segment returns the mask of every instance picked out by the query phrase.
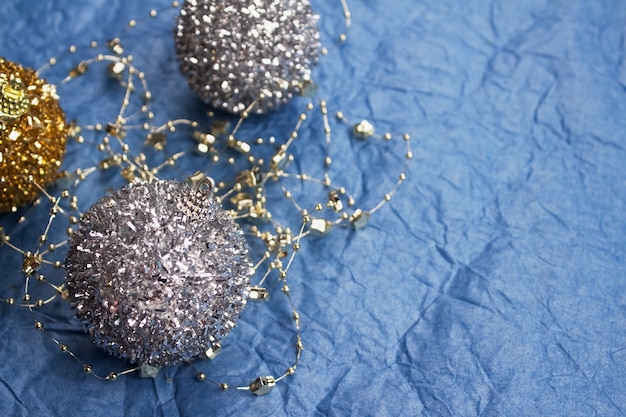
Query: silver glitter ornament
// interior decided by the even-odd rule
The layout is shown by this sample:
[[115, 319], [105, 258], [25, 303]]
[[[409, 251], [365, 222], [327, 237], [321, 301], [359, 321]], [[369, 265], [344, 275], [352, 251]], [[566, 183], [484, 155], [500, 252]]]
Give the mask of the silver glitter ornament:
[[182, 73], [187, 77], [192, 90], [206, 102], [215, 108], [235, 113], [241, 112], [258, 99], [253, 112], [264, 113], [289, 100], [311, 82], [311, 69], [317, 63], [320, 46], [317, 17], [313, 14], [308, 0], [186, 0], [181, 9], [175, 32], [176, 53]]
[[94, 343], [111, 354], [141, 365], [166, 366], [194, 359], [216, 344], [235, 327], [236, 321], [246, 302], [252, 265], [248, 257], [249, 249], [241, 229], [211, 197], [212, 186], [205, 190], [174, 181], [155, 181], [150, 183], [129, 185], [97, 202], [81, 217], [79, 229], [73, 234], [65, 263], [67, 271], [67, 296], [80, 322], [84, 324]]

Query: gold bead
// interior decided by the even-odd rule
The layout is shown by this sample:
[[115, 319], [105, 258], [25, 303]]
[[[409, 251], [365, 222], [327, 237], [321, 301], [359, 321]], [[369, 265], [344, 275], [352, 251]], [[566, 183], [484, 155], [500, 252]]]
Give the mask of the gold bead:
[[332, 227], [332, 223], [326, 219], [320, 218], [316, 218], [311, 221], [310, 232], [317, 236], [322, 236], [326, 234], [330, 231]]
[[264, 395], [268, 393], [272, 390], [276, 383], [276, 381], [273, 376], [261, 376], [256, 379], [249, 384], [249, 388], [252, 393], [256, 395]]
[[36, 271], [38, 271], [41, 266], [43, 262], [43, 257], [39, 254], [33, 254], [29, 252], [24, 253], [24, 258], [22, 266], [22, 271], [27, 275], [34, 275]]
[[88, 69], [88, 65], [87, 63], [83, 61], [78, 64], [69, 72], [69, 76], [73, 78], [80, 76], [86, 73]]
[[270, 294], [268, 290], [262, 287], [256, 286], [254, 286], [249, 289], [248, 298], [248, 300], [252, 302], [265, 302], [269, 301]]
[[353, 128], [353, 133], [356, 137], [360, 139], [364, 139], [374, 135], [375, 131], [374, 127], [368, 120], [363, 120], [357, 124]]
[[370, 214], [369, 212], [360, 210], [361, 209], [357, 209], [352, 215], [349, 219], [354, 229], [361, 229], [367, 226], [369, 220]]
[[120, 55], [124, 53], [124, 50], [120, 42], [120, 38], [114, 38], [107, 42], [107, 45], [112, 52], [117, 55]]

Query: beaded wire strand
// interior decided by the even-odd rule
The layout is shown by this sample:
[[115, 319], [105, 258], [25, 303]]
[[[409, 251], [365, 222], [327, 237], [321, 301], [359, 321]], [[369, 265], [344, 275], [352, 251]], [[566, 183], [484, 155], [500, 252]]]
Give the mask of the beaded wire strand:
[[[405, 144], [403, 163], [394, 184], [378, 201], [368, 208], [360, 205], [352, 194], [331, 175], [333, 134], [333, 124], [327, 102], [323, 100], [308, 103], [299, 115], [291, 132], [281, 141], [272, 136], [250, 142], [240, 139], [239, 135], [255, 104], [243, 111], [232, 126], [212, 113], [208, 113], [211, 129], [207, 132], [201, 130], [199, 121], [184, 119], [169, 120], [162, 124], [153, 124], [156, 117], [151, 107], [152, 97], [145, 74], [136, 67], [132, 55], [126, 54], [119, 37], [105, 43], [108, 51], [80, 61], [60, 83], [65, 84], [84, 75], [90, 67], [105, 66], [108, 76], [118, 81], [124, 93], [118, 112], [110, 122], [72, 127], [70, 137], [80, 146], [94, 145], [104, 155], [97, 165], [80, 168], [65, 174], [62, 180], [66, 187], [55, 193], [38, 186], [42, 195], [28, 208], [23, 210], [13, 225], [16, 230], [27, 221], [32, 209], [49, 204], [49, 214], [34, 249], [26, 250], [13, 243], [9, 232], [0, 225], [0, 245], [22, 256], [23, 292], [20, 300], [10, 297], [3, 298], [5, 303], [28, 309], [33, 319], [34, 327], [46, 335], [59, 350], [79, 363], [84, 371], [101, 380], [115, 380], [124, 375], [137, 372], [143, 377], [154, 377], [158, 369], [148, 366], [132, 366], [119, 371], [100, 372], [46, 328], [39, 312], [42, 308], [65, 295], [63, 277], [54, 277], [43, 268], [63, 269], [60, 251], [70, 242], [67, 237], [51, 242], [51, 229], [65, 218], [65, 234], [70, 237], [81, 217], [77, 193], [82, 183], [95, 174], [116, 169], [128, 183], [149, 181], [159, 178], [163, 170], [176, 168], [182, 160], [205, 157], [206, 169], [186, 174], [185, 181], [201, 187], [215, 166], [223, 162], [236, 171], [231, 178], [217, 183], [214, 192], [216, 201], [228, 207], [230, 215], [237, 220], [251, 239], [260, 243], [264, 249], [254, 265], [255, 278], [249, 292], [249, 301], [259, 303], [268, 302], [272, 287], [278, 286], [289, 307], [295, 338], [293, 359], [277, 376], [263, 375], [246, 384], [234, 384], [235, 389], [250, 391], [258, 395], [267, 393], [279, 382], [295, 373], [304, 348], [301, 332], [301, 320], [288, 284], [289, 271], [305, 237], [326, 235], [333, 227], [346, 226], [359, 230], [367, 225], [370, 215], [381, 209], [394, 195], [407, 177], [408, 164], [413, 157], [410, 134], [377, 133], [371, 121], [352, 122], [340, 111], [334, 111], [335, 123], [352, 130], [352, 137], [356, 142], [373, 141], [384, 143], [399, 137]], [[316, 109], [321, 117], [320, 137], [324, 138], [325, 150], [322, 177], [316, 177], [291, 168], [297, 160], [293, 149], [297, 147], [299, 132]], [[296, 233], [273, 215], [268, 202], [269, 195], [281, 195], [280, 201], [289, 203], [300, 218]], [[322, 189], [327, 196], [312, 205], [300, 202], [294, 189], [285, 183], [293, 179], [298, 184], [311, 184]], [[167, 137], [180, 129], [188, 132], [184, 135], [192, 138], [194, 150], [167, 154]], [[139, 131], [145, 147], [162, 155], [162, 162], [156, 163], [144, 152], [135, 152], [129, 141], [135, 131]], [[198, 380], [211, 382], [222, 390], [230, 389], [230, 384], [208, 376], [194, 363], [188, 362]], [[351, 15], [346, 0], [341, 0], [346, 30], [351, 27]], [[47, 288], [41, 298], [34, 299], [31, 291], [33, 282]], [[216, 343], [205, 351], [205, 359], [213, 359], [222, 348]], [[52, 58], [37, 72], [43, 72], [56, 65], [60, 58]], [[79, 48], [71, 45], [66, 52], [73, 56]], [[94, 50], [102, 46], [94, 40], [88, 47]], [[148, 13], [151, 19], [161, 13], [153, 9]], [[135, 28], [138, 21], [130, 20], [127, 27]], [[339, 36], [340, 43], [346, 40], [346, 32]], [[97, 138], [95, 142], [84, 137], [88, 134]], [[173, 2], [172, 7], [179, 8], [179, 2]]]

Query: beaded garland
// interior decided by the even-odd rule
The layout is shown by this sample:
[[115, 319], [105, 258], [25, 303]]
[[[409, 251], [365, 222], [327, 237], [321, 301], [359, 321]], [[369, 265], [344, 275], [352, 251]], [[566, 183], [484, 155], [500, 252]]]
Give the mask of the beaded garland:
[[[78, 186], [89, 177], [98, 173], [115, 170], [134, 188], [141, 189], [149, 184], [161, 184], [162, 171], [191, 159], [205, 158], [207, 168], [194, 172], [185, 172], [185, 184], [177, 183], [175, 193], [205, 184], [210, 171], [219, 167], [235, 171], [229, 178], [216, 184], [213, 199], [214, 204], [224, 204], [230, 217], [238, 221], [250, 239], [263, 247], [262, 254], [251, 252], [256, 261], [252, 269], [255, 273], [246, 289], [247, 301], [262, 304], [268, 301], [272, 288], [277, 286], [289, 305], [295, 333], [295, 356], [278, 376], [260, 375], [247, 384], [234, 386], [258, 395], [269, 393], [276, 383], [294, 374], [304, 348], [301, 333], [300, 315], [291, 297], [291, 290], [287, 282], [289, 271], [302, 239], [308, 236], [324, 236], [337, 226], [365, 227], [371, 215], [389, 201], [406, 178], [407, 163], [413, 158], [409, 134], [400, 135], [405, 146], [405, 162], [395, 182], [376, 204], [365, 207], [331, 176], [330, 169], [333, 164], [330, 151], [334, 130], [327, 103], [323, 100], [309, 103], [294, 121], [296, 126], [282, 138], [260, 137], [252, 141], [245, 141], [239, 131], [250, 114], [244, 110], [233, 126], [209, 112], [210, 129], [201, 129], [198, 121], [184, 119], [170, 120], [161, 125], [155, 125], [151, 104], [151, 94], [144, 75], [135, 65], [132, 56], [126, 55], [119, 39], [115, 38], [105, 44], [113, 55], [100, 53], [92, 58], [79, 62], [70, 72], [66, 81], [82, 76], [88, 68], [103, 62], [108, 63], [107, 72], [127, 90], [119, 113], [109, 121], [75, 129], [72, 136], [79, 145], [93, 142], [82, 136], [93, 133], [98, 149], [105, 154], [98, 165], [79, 169], [69, 174]], [[23, 303], [9, 297], [4, 300], [9, 304], [18, 304], [27, 308], [33, 313], [36, 328], [48, 336], [59, 348], [81, 364], [84, 371], [102, 379], [115, 380], [126, 373], [137, 372], [144, 377], [154, 377], [159, 367], [184, 361], [195, 371], [197, 380], [213, 382], [223, 390], [230, 389], [230, 382], [211, 380], [202, 369], [207, 365], [190, 361], [200, 357], [213, 359], [222, 347], [218, 340], [192, 338], [192, 343], [207, 349], [202, 353], [200, 349], [180, 354], [172, 361], [150, 360], [133, 352], [144, 348], [140, 339], [124, 352], [117, 350], [117, 355], [127, 358], [138, 365], [125, 370], [101, 374], [77, 352], [61, 341], [38, 317], [41, 308], [59, 298], [72, 299], [72, 279], [56, 281], [53, 273], [43, 272], [45, 266], [63, 267], [63, 261], [53, 260], [55, 251], [84, 236], [87, 232], [79, 212], [77, 194], [64, 189], [56, 196], [43, 191], [50, 205], [50, 219], [35, 250], [28, 251], [11, 243], [9, 234], [0, 227], [0, 243], [23, 255], [22, 271], [25, 275]], [[301, 170], [307, 168], [296, 160], [294, 149], [300, 130], [316, 108], [322, 116], [315, 127], [326, 143], [323, 178], [312, 176]], [[395, 143], [396, 133], [378, 133], [371, 121], [350, 122], [342, 112], [336, 110], [335, 115], [341, 131], [350, 130], [357, 143], [372, 141]], [[275, 215], [268, 202], [268, 194], [282, 194], [282, 202], [296, 210], [302, 222], [299, 231], [294, 231]], [[188, 140], [194, 141], [194, 151], [168, 152], [166, 138], [191, 127]], [[143, 130], [144, 144], [163, 154], [165, 161], [160, 164], [130, 146], [137, 125]], [[71, 225], [67, 230], [68, 240], [52, 243], [48, 231], [50, 225], [61, 218], [67, 218]], [[298, 201], [301, 193], [291, 192], [308, 184], [322, 189], [322, 197], [313, 205]], [[49, 298], [32, 299], [30, 291], [32, 277], [37, 277], [37, 284], [51, 287], [55, 293]], [[86, 265], [71, 248], [65, 263], [69, 271], [83, 269]], [[133, 99], [141, 102], [139, 114], [130, 114], [130, 105]], [[88, 213], [106, 209], [97, 203]], [[128, 255], [138, 260], [142, 255], [138, 250]], [[344, 6], [347, 27], [351, 17]], [[161, 203], [152, 198], [153, 202], [147, 210]], [[119, 223], [124, 216], [116, 215], [115, 223]], [[100, 47], [99, 43], [91, 42], [92, 49]], [[137, 21], [131, 20], [128, 27], [135, 27]], [[151, 10], [150, 17], [158, 16], [156, 10]], [[76, 46], [70, 46], [70, 53], [76, 53]], [[48, 64], [55, 65], [57, 60], [51, 59]], [[132, 118], [143, 117], [142, 123]], [[251, 106], [259, 104], [257, 98]], [[342, 33], [340, 41], [346, 40]], [[267, 150], [272, 149], [268, 159]]]

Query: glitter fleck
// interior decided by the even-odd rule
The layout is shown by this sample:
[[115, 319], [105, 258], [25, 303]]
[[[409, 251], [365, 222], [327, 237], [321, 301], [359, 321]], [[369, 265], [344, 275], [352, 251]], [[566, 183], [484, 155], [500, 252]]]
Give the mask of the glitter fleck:
[[111, 354], [141, 365], [168, 366], [199, 357], [227, 335], [233, 329], [246, 302], [252, 265], [248, 257], [249, 250], [242, 231], [205, 189], [173, 181], [156, 181], [146, 184], [131, 184], [97, 202], [82, 216], [79, 228], [73, 236], [66, 260], [67, 275], [66, 282], [70, 301], [78, 318], [85, 326], [95, 344]]
[[192, 90], [211, 106], [234, 113], [241, 112], [258, 99], [254, 112], [263, 113], [271, 110], [300, 93], [311, 83], [311, 68], [317, 64], [320, 46], [317, 18], [313, 13], [308, 0], [270, 0], [264, 1], [232, 0], [187, 0], [181, 9], [175, 32], [176, 51], [181, 70], [187, 77]]

